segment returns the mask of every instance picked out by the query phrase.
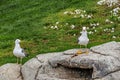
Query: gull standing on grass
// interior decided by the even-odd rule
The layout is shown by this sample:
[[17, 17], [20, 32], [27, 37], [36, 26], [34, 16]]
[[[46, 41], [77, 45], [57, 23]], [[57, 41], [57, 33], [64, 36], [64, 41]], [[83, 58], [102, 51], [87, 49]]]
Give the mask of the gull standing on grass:
[[[80, 46], [81, 49], [81, 45], [82, 45], [86, 46], [84, 47], [87, 48], [87, 45], [89, 41], [87, 34], [87, 32], [86, 27], [83, 27], [81, 34], [80, 38], [79, 36], [78, 39], [78, 43]], [[83, 52], [79, 50], [77, 53], [78, 54], [82, 53]], [[88, 52], [89, 51], [85, 52], [88, 53]]]
[[25, 50], [20, 47], [20, 42], [22, 42], [18, 39], [16, 39], [15, 42], [15, 46], [13, 52], [13, 53], [17, 58], [17, 64], [19, 61], [19, 57], [20, 59], [20, 64], [22, 64], [22, 58], [26, 57], [27, 56], [29, 55], [24, 51]]

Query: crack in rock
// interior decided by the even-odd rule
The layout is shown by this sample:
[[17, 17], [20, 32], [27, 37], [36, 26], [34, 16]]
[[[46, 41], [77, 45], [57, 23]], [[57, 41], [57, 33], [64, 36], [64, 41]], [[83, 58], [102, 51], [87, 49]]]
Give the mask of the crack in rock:
[[[102, 78], [94, 78], [95, 80], [106, 80], [106, 79], [104, 79], [105, 77], [107, 77], [107, 76], [111, 76], [112, 74], [120, 71], [120, 69], [117, 69], [117, 70], [111, 72], [103, 76]], [[112, 80], [114, 80], [113, 78]], [[118, 78], [117, 80], [119, 80]], [[103, 79], [102, 79], [103, 78]], [[108, 80], [108, 79], [107, 79]], [[111, 79], [110, 80], [111, 80]]]
[[21, 77], [22, 80], [23, 80], [22, 68], [20, 65], [20, 74], [17, 78]]
[[[105, 56], [110, 56], [112, 55], [105, 54], [103, 54], [99, 52], [95, 51], [91, 49], [89, 50], [92, 52], [98, 54]], [[112, 56], [112, 57], [113, 57], [114, 56]]]
[[91, 49], [90, 50], [90, 51], [96, 54], [99, 54], [105, 56], [109, 56], [114, 58], [118, 60], [119, 62], [120, 60], [118, 57], [117, 57], [107, 54], [103, 54], [99, 52], [95, 51]]
[[42, 65], [40, 66], [39, 67], [37, 70], [36, 75], [35, 73], [35, 78], [33, 79], [37, 80], [37, 77], [39, 73], [40, 68], [41, 69]]
[[[42, 67], [42, 65], [40, 65], [37, 70], [36, 75], [35, 73], [35, 78], [33, 79], [37, 80], [37, 77], [39, 73], [39, 71]], [[39, 60], [37, 56], [35, 57], [40, 63], [44, 63], [44, 61]]]
[[111, 72], [105, 75], [104, 77], [110, 74], [120, 71], [120, 69], [118, 69], [116, 70]]
[[40, 60], [39, 59], [37, 56], [35, 57], [40, 63], [44, 63], [44, 61]]

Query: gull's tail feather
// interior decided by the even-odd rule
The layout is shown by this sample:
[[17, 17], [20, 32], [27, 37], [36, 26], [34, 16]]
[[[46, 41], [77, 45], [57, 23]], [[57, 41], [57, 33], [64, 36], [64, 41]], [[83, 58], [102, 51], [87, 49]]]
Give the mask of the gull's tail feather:
[[25, 57], [28, 57], [30, 55], [27, 53], [25, 53]]

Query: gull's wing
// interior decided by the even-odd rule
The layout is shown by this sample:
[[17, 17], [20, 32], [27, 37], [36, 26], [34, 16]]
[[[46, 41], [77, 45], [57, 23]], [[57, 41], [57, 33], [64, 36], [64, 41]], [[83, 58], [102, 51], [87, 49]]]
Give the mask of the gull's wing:
[[28, 56], [28, 52], [27, 54], [23, 48], [22, 49], [22, 53], [26, 54], [25, 55], [26, 58]]
[[79, 37], [77, 40], [77, 43], [79, 43]]

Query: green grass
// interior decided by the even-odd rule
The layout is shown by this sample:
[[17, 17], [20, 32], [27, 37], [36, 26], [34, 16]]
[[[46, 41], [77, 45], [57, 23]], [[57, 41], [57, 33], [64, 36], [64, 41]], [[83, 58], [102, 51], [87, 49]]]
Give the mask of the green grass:
[[[96, 27], [97, 32], [92, 35], [89, 34], [90, 42], [88, 46], [89, 48], [96, 45], [110, 41], [120, 41], [120, 35], [119, 37], [120, 31], [120, 20], [117, 20], [116, 17], [111, 17], [111, 15], [109, 12], [115, 7], [109, 8], [106, 6], [101, 6], [97, 5], [97, 0], [91, 1], [93, 0], [1, 0], [0, 5], [0, 65], [2, 65], [6, 63], [10, 63], [10, 62], [14, 63], [16, 62], [16, 58], [13, 54], [12, 52], [14, 47], [14, 40], [18, 38], [22, 40], [21, 46], [31, 55], [29, 57], [24, 59], [24, 63], [25, 62], [36, 55], [51, 52], [56, 52], [74, 48], [79, 48], [79, 46], [77, 43], [77, 39], [80, 34], [80, 30], [81, 32], [82, 26], [86, 26], [90, 28], [88, 31], [94, 31], [94, 29], [88, 25], [91, 23], [95, 23], [99, 22], [101, 24], [100, 25]], [[67, 11], [73, 11], [76, 9], [86, 10], [86, 14], [93, 14], [94, 17], [91, 19], [82, 18], [80, 17], [76, 18], [72, 17], [75, 15], [65, 15], [64, 12]], [[108, 28], [110, 29], [114, 27], [115, 28], [115, 32], [111, 33], [110, 31], [104, 32], [103, 29]], [[107, 19], [107, 18], [113, 21], [114, 22], [113, 24], [109, 24], [105, 23], [105, 19]], [[51, 29], [50, 27], [55, 25], [59, 26], [59, 29]], [[71, 29], [70, 27], [73, 23], [76, 26], [75, 29]], [[118, 38], [113, 39], [112, 36], [116, 36]], [[60, 22], [57, 25], [56, 22]], [[65, 24], [68, 23], [67, 25]]]

